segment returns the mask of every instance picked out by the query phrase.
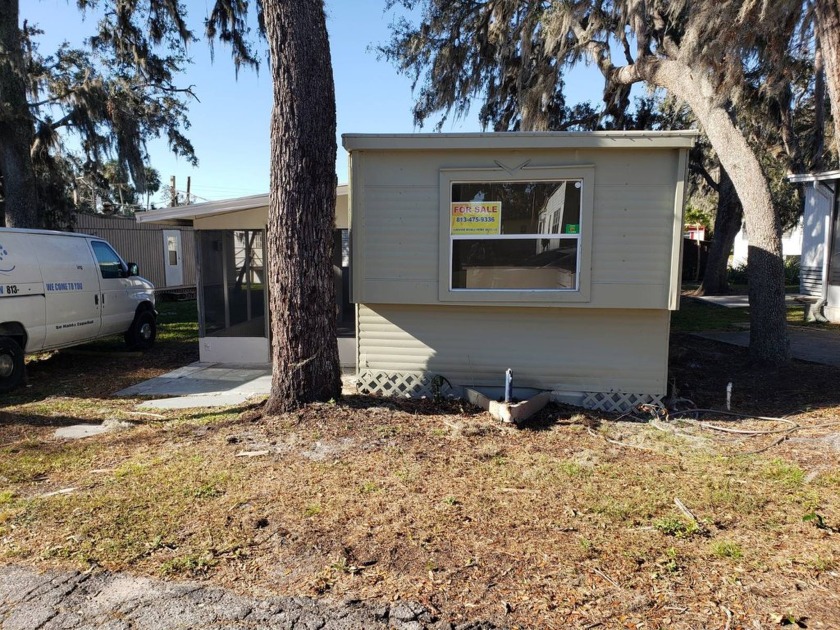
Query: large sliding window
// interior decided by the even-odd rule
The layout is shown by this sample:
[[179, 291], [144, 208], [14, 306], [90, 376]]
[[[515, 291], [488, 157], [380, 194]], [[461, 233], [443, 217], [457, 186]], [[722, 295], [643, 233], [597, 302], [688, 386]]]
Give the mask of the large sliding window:
[[578, 301], [588, 300], [594, 168], [559, 168], [522, 169], [514, 173], [487, 169], [472, 171], [442, 171], [441, 178], [442, 229], [441, 234], [441, 299], [452, 301], [517, 301], [521, 302]]
[[582, 180], [564, 180], [552, 182], [473, 182], [452, 184], [450, 214], [450, 236], [452, 240], [452, 268], [451, 289], [485, 289], [576, 290], [578, 286], [578, 263], [581, 215]]

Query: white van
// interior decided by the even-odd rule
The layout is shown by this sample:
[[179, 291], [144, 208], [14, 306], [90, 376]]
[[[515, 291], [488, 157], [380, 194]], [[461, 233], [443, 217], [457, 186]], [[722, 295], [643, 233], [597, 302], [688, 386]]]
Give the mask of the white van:
[[89, 235], [50, 231], [0, 228], [0, 391], [8, 391], [20, 383], [24, 374], [24, 355], [76, 345], [113, 334], [123, 334], [130, 347], [144, 350], [153, 344], [156, 336], [156, 313], [153, 284], [138, 275], [137, 264], [126, 263], [106, 241]]

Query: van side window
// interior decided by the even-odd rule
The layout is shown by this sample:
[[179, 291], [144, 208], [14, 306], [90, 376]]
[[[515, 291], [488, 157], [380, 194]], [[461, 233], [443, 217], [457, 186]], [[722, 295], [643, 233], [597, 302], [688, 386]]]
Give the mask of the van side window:
[[112, 279], [125, 277], [124, 271], [121, 260], [114, 250], [104, 242], [91, 241], [94, 253], [99, 265], [101, 273], [103, 279]]

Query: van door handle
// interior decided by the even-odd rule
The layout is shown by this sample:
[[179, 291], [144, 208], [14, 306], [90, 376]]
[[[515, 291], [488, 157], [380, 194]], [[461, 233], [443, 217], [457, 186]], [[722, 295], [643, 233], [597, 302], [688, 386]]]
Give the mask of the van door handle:
[[99, 305], [99, 294], [95, 294], [94, 298], [95, 305]]

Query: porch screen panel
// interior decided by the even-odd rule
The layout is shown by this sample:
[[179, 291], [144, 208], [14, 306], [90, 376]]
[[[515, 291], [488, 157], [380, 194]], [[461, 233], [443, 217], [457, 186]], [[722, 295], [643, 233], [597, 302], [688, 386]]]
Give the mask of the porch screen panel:
[[215, 230], [211, 231], [200, 231], [201, 253], [201, 288], [204, 329], [204, 336], [251, 337], [265, 337], [265, 324], [264, 241], [263, 232], [251, 230]]
[[[230, 260], [231, 278], [228, 284], [230, 311], [230, 325], [234, 326], [252, 321], [265, 315], [265, 308], [263, 276], [263, 240], [261, 232], [248, 230], [230, 232], [230, 246], [231, 256]], [[250, 334], [246, 336], [263, 336]]]
[[225, 231], [208, 231], [204, 230], [198, 232], [200, 245], [200, 275], [199, 284], [202, 298], [201, 307], [201, 315], [203, 322], [203, 335], [208, 336], [226, 328], [226, 315], [224, 273], [223, 259]]

